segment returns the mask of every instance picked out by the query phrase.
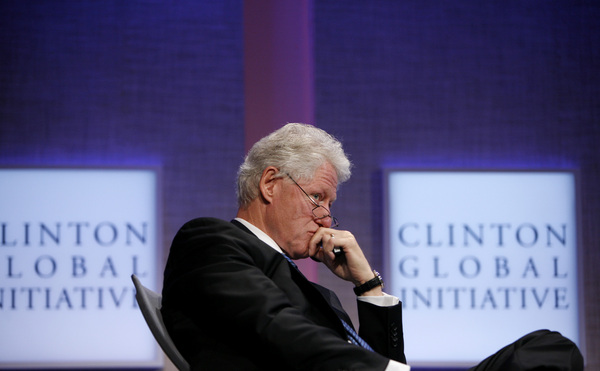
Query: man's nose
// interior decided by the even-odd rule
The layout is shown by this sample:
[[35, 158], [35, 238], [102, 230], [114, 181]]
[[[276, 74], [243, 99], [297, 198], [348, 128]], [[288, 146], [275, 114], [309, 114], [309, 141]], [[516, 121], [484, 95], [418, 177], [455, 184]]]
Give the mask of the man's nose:
[[326, 228], [330, 228], [332, 224], [332, 218], [331, 216], [328, 216], [320, 218], [315, 218], [315, 222], [321, 226]]

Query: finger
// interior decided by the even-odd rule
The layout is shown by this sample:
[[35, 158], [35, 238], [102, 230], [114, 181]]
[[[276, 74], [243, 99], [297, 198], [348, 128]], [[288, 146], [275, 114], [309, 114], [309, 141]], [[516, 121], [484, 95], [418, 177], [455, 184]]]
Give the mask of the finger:
[[319, 247], [319, 245], [326, 246], [327, 246], [331, 234], [335, 232], [334, 230], [329, 229], [322, 227], [315, 232], [310, 241], [310, 247]]
[[322, 227], [313, 236], [309, 244], [309, 255], [321, 261], [325, 259], [330, 262], [338, 261], [340, 257], [344, 255], [344, 247], [345, 235], [343, 231]]
[[332, 250], [331, 250], [336, 258], [341, 256], [344, 255], [344, 251], [342, 246], [336, 243], [335, 237], [335, 233], [331, 233], [329, 234], [330, 238], [330, 245], [332, 245]]
[[336, 247], [336, 242], [337, 242], [335, 233], [331, 232], [328, 232], [322, 236], [322, 243], [323, 249], [331, 259], [335, 259], [335, 255], [334, 250], [339, 250], [340, 248], [341, 247]]
[[326, 232], [324, 228], [320, 228], [313, 236], [309, 242], [309, 256], [313, 257], [313, 260], [323, 261], [326, 250], [322, 247], [328, 243], [326, 239]]

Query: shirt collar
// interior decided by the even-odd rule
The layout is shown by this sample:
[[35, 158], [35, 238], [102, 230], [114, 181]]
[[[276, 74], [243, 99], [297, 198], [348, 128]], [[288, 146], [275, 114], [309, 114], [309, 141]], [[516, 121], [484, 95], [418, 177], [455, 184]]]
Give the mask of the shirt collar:
[[282, 250], [273, 239], [260, 229], [249, 222], [245, 220], [238, 217], [234, 219], [242, 224], [252, 232], [255, 236], [278, 252], [283, 254]]

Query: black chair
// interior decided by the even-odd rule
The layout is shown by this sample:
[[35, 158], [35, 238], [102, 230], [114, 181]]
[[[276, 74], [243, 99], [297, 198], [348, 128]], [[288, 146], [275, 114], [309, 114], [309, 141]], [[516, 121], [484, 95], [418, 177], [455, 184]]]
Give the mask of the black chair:
[[160, 310], [161, 306], [161, 295], [143, 286], [135, 274], [131, 276], [136, 290], [136, 299], [145, 320], [157, 342], [168, 357], [180, 371], [189, 371], [190, 367], [188, 363], [178, 351], [168, 333], [163, 321], [162, 315]]

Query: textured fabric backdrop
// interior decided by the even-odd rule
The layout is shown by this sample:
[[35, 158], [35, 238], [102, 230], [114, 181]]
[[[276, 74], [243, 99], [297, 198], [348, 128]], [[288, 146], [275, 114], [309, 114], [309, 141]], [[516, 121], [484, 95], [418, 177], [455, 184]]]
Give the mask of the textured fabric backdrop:
[[[317, 124], [342, 138], [355, 164], [354, 175], [340, 190], [334, 212], [344, 227], [353, 231], [375, 266], [382, 269], [383, 224], [382, 171], [384, 167], [495, 169], [512, 168], [545, 169], [579, 169], [581, 173], [581, 214], [587, 354], [589, 370], [600, 370], [600, 274], [597, 266], [600, 261], [600, 166], [600, 3], [577, 1], [401, 1], [315, 1], [316, 107]], [[348, 288], [321, 268], [321, 281], [327, 285], [337, 285], [349, 307], [354, 299]]]
[[[600, 369], [600, 271], [600, 218], [599, 91], [600, 13], [598, 1], [421, 1], [315, 1], [316, 109], [317, 125], [341, 137], [356, 166], [354, 178], [341, 189], [335, 211], [346, 228], [352, 229], [376, 267], [382, 266], [382, 169], [386, 166], [450, 168], [577, 168], [581, 171], [582, 235], [588, 369]], [[164, 241], [166, 247], [179, 226], [191, 217], [207, 215], [229, 219], [235, 213], [234, 174], [244, 154], [242, 0], [229, 0], [160, 2], [156, 1], [83, 1], [0, 1], [0, 163], [6, 165], [157, 165], [162, 168]], [[354, 298], [346, 286], [336, 286], [349, 309], [354, 307]], [[323, 283], [332, 284], [329, 274], [320, 272]]]
[[3, 164], [32, 165], [94, 165], [99, 166], [150, 165], [162, 167], [164, 245], [168, 246], [177, 229], [188, 219], [202, 215], [213, 215], [228, 219], [236, 210], [234, 181], [237, 168], [244, 154], [243, 109], [242, 1], [181, 1], [175, 2], [117, 1], [81, 2], [43, 1], [6, 1], [0, 3], [0, 160]]

